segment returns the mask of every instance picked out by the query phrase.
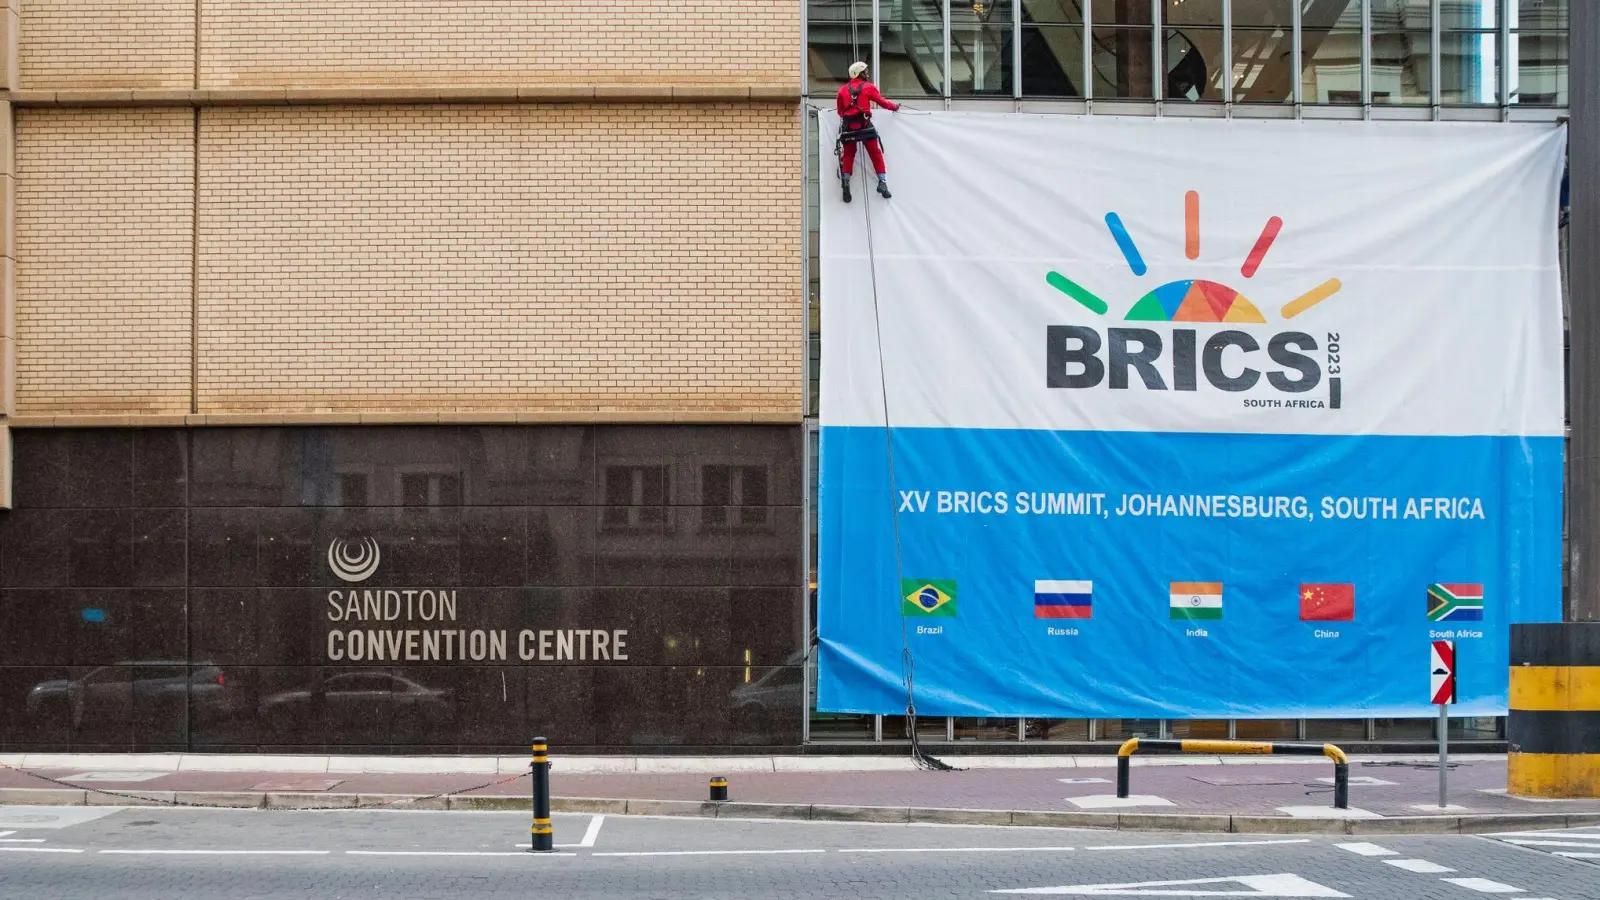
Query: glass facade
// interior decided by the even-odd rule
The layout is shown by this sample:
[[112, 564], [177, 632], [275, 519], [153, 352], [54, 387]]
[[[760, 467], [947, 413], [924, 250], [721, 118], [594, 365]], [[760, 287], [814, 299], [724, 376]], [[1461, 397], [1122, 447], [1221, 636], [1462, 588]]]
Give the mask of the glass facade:
[[891, 97], [1164, 101], [1170, 104], [1285, 104], [1338, 107], [1561, 107], [1567, 103], [1568, 0], [992, 0], [807, 0], [806, 68], [809, 94], [826, 98], [844, 82], [849, 64], [857, 59], [873, 63], [876, 81]]
[[[1241, 115], [1359, 118], [1512, 118], [1516, 110], [1544, 108], [1533, 116], [1552, 119], [1568, 104], [1569, 0], [999, 0], [992, 2], [873, 0], [807, 0], [807, 85], [813, 104], [828, 105], [855, 59], [875, 64], [876, 79], [889, 97], [919, 102], [1064, 101], [1063, 112], [1094, 112], [1092, 101], [1114, 102], [1119, 113], [1162, 102], [1164, 114], [1220, 115], [1228, 103]], [[1435, 719], [1116, 720], [918, 717], [918, 739], [924, 742], [1119, 742], [1130, 737], [1426, 743], [1438, 738]], [[819, 171], [833, 172], [818, 158], [815, 115], [805, 116], [806, 201], [808, 519], [812, 644], [815, 648], [816, 507], [816, 420], [821, 359], [817, 224]], [[808, 671], [808, 740], [815, 742], [906, 742], [905, 717], [823, 713], [816, 711], [814, 653]], [[1450, 718], [1449, 738], [1459, 741], [1503, 741], [1503, 718]]]

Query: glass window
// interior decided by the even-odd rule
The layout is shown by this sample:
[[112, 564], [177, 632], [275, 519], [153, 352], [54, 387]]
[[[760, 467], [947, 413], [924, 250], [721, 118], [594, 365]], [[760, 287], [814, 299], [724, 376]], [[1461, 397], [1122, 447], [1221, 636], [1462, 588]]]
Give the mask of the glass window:
[[1346, 741], [1361, 741], [1367, 739], [1367, 722], [1363, 719], [1307, 719], [1305, 723], [1307, 740]]
[[982, 718], [965, 718], [959, 717], [954, 719], [955, 737], [957, 741], [1016, 741], [1018, 737], [1017, 719], [992, 717]]
[[[926, 743], [935, 742], [944, 743], [948, 742], [947, 725], [948, 719], [944, 717], [923, 716], [919, 715], [917, 719], [917, 734], [919, 742]], [[907, 717], [884, 715], [882, 726], [883, 741], [908, 741]]]
[[1219, 740], [1228, 738], [1228, 721], [1223, 718], [1213, 720], [1173, 720], [1168, 724], [1171, 737], [1177, 739], [1196, 739]]
[[1235, 103], [1279, 103], [1292, 101], [1292, 27], [1254, 28], [1239, 28], [1236, 14], [1233, 41], [1232, 79]]
[[1013, 93], [1014, 65], [1012, 11], [1010, 0], [995, 2], [965, 2], [951, 0], [951, 90], [953, 95], [995, 95], [1009, 97]]
[[888, 96], [943, 95], [944, 22], [943, 17], [944, 0], [880, 0], [880, 70], [877, 74], [877, 84]]
[[1371, 102], [1375, 105], [1431, 104], [1432, 4], [1427, 0], [1374, 0], [1371, 15]]
[[1456, 740], [1493, 741], [1504, 739], [1502, 717], [1454, 717], [1449, 719], [1449, 739]]
[[1330, 3], [1317, 0], [1302, 0], [1302, 101], [1309, 104], [1359, 104], [1361, 100], [1362, 16], [1361, 0], [1350, 0], [1346, 3]]
[[[1120, 28], [1095, 26], [1092, 30], [1093, 93], [1094, 99], [1152, 99], [1153, 85], [1152, 35], [1149, 28]], [[1100, 3], [1092, 6], [1098, 15]]]
[[1083, 21], [1082, 0], [1021, 0], [1022, 29], [1021, 38], [1022, 95], [1038, 97], [1083, 97]]
[[1441, 27], [1448, 30], [1467, 29], [1483, 29], [1492, 30], [1498, 27], [1497, 8], [1500, 0], [1440, 0]]
[[1298, 724], [1296, 720], [1288, 719], [1274, 719], [1272, 720], [1238, 720], [1235, 725], [1235, 735], [1238, 740], [1295, 740], [1298, 736]]
[[1508, 7], [1509, 27], [1512, 31], [1511, 42], [1505, 50], [1509, 81], [1509, 103], [1534, 106], [1566, 106], [1569, 102], [1568, 86], [1569, 74], [1569, 0], [1517, 0]]
[[1123, 741], [1130, 737], [1159, 738], [1160, 719], [1102, 719], [1098, 725], [1098, 739], [1105, 740]]
[[1567, 31], [1569, 27], [1569, 0], [1516, 0], [1507, 11], [1511, 17], [1509, 26], [1513, 29], [1552, 31]]
[[856, 60], [871, 62], [872, 44], [872, 0], [807, 0], [808, 28], [807, 43], [808, 91], [814, 94], [830, 95], [848, 79], [848, 66]]
[[1222, 28], [1187, 27], [1182, 29], [1165, 29], [1163, 57], [1166, 68], [1164, 97], [1169, 100], [1186, 100], [1192, 102], [1222, 100], [1221, 80], [1223, 76], [1222, 59]]
[[1232, 21], [1235, 28], [1246, 27], [1279, 27], [1292, 30], [1293, 20], [1293, 0], [1233, 0]]
[[1446, 32], [1441, 35], [1441, 102], [1446, 105], [1493, 105], [1498, 102], [1499, 56], [1498, 51], [1499, 35], [1495, 32]]
[[1025, 739], [1031, 741], [1088, 741], [1089, 719], [1025, 719]]
[[1507, 63], [1510, 68], [1510, 103], [1534, 106], [1566, 106], [1569, 102], [1569, 77], [1568, 34], [1539, 34], [1517, 33], [1512, 35], [1512, 42]]
[[1095, 0], [1092, 5], [1092, 20], [1095, 25], [1109, 24], [1114, 25], [1153, 25], [1151, 14], [1151, 3], [1146, 0]]
[[1411, 740], [1436, 740], [1435, 731], [1435, 720], [1428, 718], [1412, 719], [1380, 718], [1375, 720], [1375, 738], [1380, 741]]
[[1025, 25], [1022, 30], [1022, 96], [1029, 97], [1079, 98], [1084, 96], [1081, 85], [1083, 69], [1083, 28], [1075, 25]]

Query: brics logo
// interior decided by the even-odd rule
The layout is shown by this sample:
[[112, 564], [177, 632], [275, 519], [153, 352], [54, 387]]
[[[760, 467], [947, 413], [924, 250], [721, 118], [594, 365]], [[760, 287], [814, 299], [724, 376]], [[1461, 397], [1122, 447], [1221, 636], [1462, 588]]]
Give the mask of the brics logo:
[[[1245, 401], [1247, 405], [1340, 408], [1340, 334], [1326, 331], [1324, 342], [1306, 331], [1286, 330], [1263, 338], [1241, 328], [1225, 328], [1204, 336], [1192, 328], [1115, 327], [1103, 329], [1072, 325], [1052, 325], [1047, 328], [1047, 385], [1051, 388], [1080, 389], [1107, 385], [1114, 390], [1128, 389], [1134, 373], [1147, 390], [1198, 391], [1201, 378], [1211, 387], [1226, 392], [1250, 392], [1263, 382], [1278, 392], [1293, 395], [1312, 394], [1327, 380], [1327, 399]], [[1263, 325], [1268, 321], [1259, 308], [1236, 289], [1212, 280], [1193, 278], [1166, 282], [1143, 295], [1124, 315], [1127, 322]], [[1104, 220], [1132, 274], [1143, 278], [1149, 267], [1117, 212], [1109, 212]], [[1096, 315], [1106, 315], [1110, 306], [1095, 293], [1053, 270], [1046, 275], [1047, 283]], [[1278, 312], [1285, 321], [1295, 318], [1340, 291], [1341, 282], [1333, 277], [1281, 306]], [[1276, 215], [1268, 220], [1239, 271], [1246, 280], [1255, 275], [1284, 224]], [[1191, 190], [1185, 197], [1185, 256], [1192, 261], [1200, 256], [1199, 194]]]

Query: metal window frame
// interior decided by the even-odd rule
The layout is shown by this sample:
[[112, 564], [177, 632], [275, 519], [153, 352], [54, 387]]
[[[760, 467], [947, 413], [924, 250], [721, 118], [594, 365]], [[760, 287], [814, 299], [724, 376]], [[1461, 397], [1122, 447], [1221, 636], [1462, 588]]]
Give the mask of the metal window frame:
[[1430, 103], [1433, 119], [1438, 122], [1442, 113], [1442, 91], [1441, 87], [1442, 71], [1442, 0], [1433, 0], [1430, 6], [1431, 22], [1431, 35], [1432, 47], [1430, 65]]
[[[1021, 0], [1012, 0], [1013, 82], [1012, 99], [1020, 102], [1022, 94], [1022, 26], [1021, 22], [1022, 6]], [[1021, 727], [1019, 718], [1019, 733]]]
[[1372, 44], [1372, 27], [1371, 16], [1372, 0], [1358, 0], [1361, 4], [1361, 41], [1360, 64], [1360, 94], [1363, 119], [1370, 119], [1372, 111], [1371, 84]]
[[881, 5], [888, 0], [872, 0], [872, 34], [871, 65], [870, 74], [874, 80], [881, 80], [882, 75], [880, 66], [881, 58]]
[[951, 70], [952, 48], [952, 8], [954, 0], [944, 0], [941, 7], [943, 41], [942, 54], [942, 86], [944, 107], [949, 110], [950, 100], [953, 93], [953, 82]]
[[1151, 0], [1151, 10], [1153, 22], [1151, 41], [1152, 41], [1152, 96], [1155, 103], [1155, 111], [1157, 116], [1163, 115], [1163, 108], [1165, 81], [1162, 0]]
[[1291, 99], [1296, 112], [1296, 118], [1300, 118], [1300, 111], [1303, 104], [1303, 12], [1301, 0], [1292, 0], [1292, 36], [1291, 57], [1293, 69], [1291, 76]]
[[1093, 88], [1093, 38], [1092, 34], [1093, 22], [1093, 0], [1083, 0], [1083, 31], [1082, 90], [1086, 106], [1086, 114], [1093, 114], [1094, 93]]
[[1497, 66], [1498, 71], [1497, 84], [1497, 104], [1502, 113], [1501, 117], [1502, 121], [1509, 121], [1511, 105], [1510, 89], [1511, 43], [1512, 33], [1510, 27], [1511, 12], [1517, 0], [1497, 0], [1498, 31]]
[[1234, 100], [1233, 18], [1232, 13], [1233, 0], [1223, 0], [1222, 9], [1222, 26], [1223, 30], [1221, 72], [1222, 102], [1231, 113], [1231, 107]]

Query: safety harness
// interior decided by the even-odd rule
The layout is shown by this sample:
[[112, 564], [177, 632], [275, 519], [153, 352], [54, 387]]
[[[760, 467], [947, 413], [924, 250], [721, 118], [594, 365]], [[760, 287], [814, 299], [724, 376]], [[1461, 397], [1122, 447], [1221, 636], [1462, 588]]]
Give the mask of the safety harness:
[[853, 83], [848, 86], [849, 98], [849, 105], [841, 117], [840, 143], [855, 143], [875, 139], [879, 137], [870, 119], [870, 112], [862, 108], [860, 97], [866, 83], [862, 81]]

